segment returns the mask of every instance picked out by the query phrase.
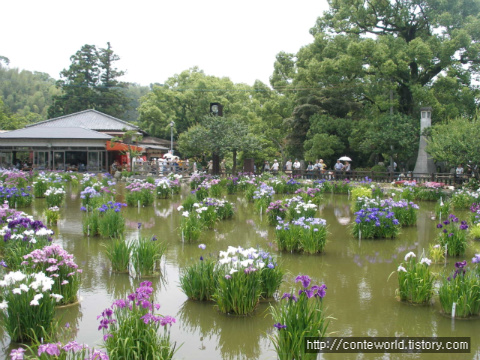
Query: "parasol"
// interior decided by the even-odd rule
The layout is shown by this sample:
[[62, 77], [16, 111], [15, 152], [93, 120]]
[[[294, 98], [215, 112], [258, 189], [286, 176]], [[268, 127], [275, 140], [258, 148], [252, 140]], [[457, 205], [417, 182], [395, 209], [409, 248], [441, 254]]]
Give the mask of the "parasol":
[[344, 161], [352, 161], [351, 158], [350, 158], [346, 156], [343, 156], [341, 157], [337, 160]]

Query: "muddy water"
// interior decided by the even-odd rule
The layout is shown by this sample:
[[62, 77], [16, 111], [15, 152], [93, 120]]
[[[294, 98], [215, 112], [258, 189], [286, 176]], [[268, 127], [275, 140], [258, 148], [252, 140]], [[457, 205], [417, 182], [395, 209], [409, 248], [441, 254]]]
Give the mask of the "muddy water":
[[[205, 232], [197, 244], [183, 244], [178, 230], [180, 215], [176, 210], [186, 193], [169, 200], [156, 200], [154, 206], [142, 208], [127, 208], [123, 210], [127, 221], [127, 237], [156, 236], [170, 245], [162, 262], [163, 278], [150, 278], [156, 289], [156, 301], [162, 304], [161, 314], [175, 316], [178, 322], [172, 328], [172, 338], [180, 347], [175, 358], [182, 359], [276, 359], [269, 337], [274, 331], [272, 318], [268, 315], [268, 303], [262, 303], [253, 315], [245, 317], [226, 316], [217, 312], [212, 304], [188, 301], [179, 288], [179, 271], [186, 265], [209, 252], [215, 253], [230, 246], [260, 247], [277, 254], [280, 262], [288, 272], [281, 292], [288, 290], [298, 274], [308, 274], [315, 283], [325, 283], [328, 288], [325, 299], [326, 311], [332, 318], [328, 331], [331, 336], [471, 336], [473, 351], [469, 354], [431, 354], [417, 355], [387, 354], [322, 354], [321, 359], [401, 359], [405, 358], [450, 359], [480, 359], [480, 320], [453, 320], [442, 315], [437, 296], [432, 306], [410, 306], [396, 300], [397, 279], [395, 274], [388, 279], [409, 250], [420, 255], [437, 236], [436, 221], [431, 220], [433, 203], [421, 203], [417, 227], [403, 228], [401, 235], [396, 240], [358, 240], [349, 235], [353, 216], [347, 196], [327, 195], [319, 217], [326, 218], [329, 229], [328, 242], [323, 255], [303, 255], [278, 253], [274, 245], [274, 229], [240, 196], [227, 197], [237, 205], [235, 219], [219, 223], [215, 230]], [[96, 317], [117, 298], [123, 297], [134, 289], [141, 281], [124, 274], [112, 274], [102, 246], [109, 240], [83, 236], [79, 196], [74, 192], [70, 192], [62, 213], [62, 218], [55, 230], [57, 242], [74, 255], [83, 273], [79, 304], [58, 310], [63, 322], [69, 322], [76, 330], [77, 340], [97, 347], [101, 345], [102, 337]], [[37, 199], [29, 211], [37, 218], [41, 218], [45, 200]], [[7, 356], [9, 340], [5, 334], [0, 333], [4, 346], [0, 358]], [[465, 257], [468, 261], [480, 248], [477, 243]], [[433, 270], [440, 273], [443, 269], [443, 265], [434, 265]], [[199, 242], [208, 245], [206, 250], [198, 249]], [[446, 267], [450, 270], [453, 266], [452, 260]], [[119, 199], [123, 189], [119, 186]], [[138, 230], [139, 221], [143, 226]]]

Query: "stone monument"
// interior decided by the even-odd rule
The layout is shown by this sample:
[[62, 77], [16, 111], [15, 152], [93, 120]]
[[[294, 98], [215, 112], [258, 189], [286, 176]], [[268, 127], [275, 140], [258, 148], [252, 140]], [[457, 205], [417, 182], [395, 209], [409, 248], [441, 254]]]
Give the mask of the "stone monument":
[[431, 126], [431, 117], [432, 107], [424, 107], [420, 109], [421, 117], [421, 128], [420, 130], [421, 134], [420, 138], [418, 154], [416, 164], [414, 170], [414, 176], [429, 175], [435, 172], [435, 165], [433, 159], [427, 154], [426, 149], [427, 143], [426, 138], [423, 134], [424, 129]]

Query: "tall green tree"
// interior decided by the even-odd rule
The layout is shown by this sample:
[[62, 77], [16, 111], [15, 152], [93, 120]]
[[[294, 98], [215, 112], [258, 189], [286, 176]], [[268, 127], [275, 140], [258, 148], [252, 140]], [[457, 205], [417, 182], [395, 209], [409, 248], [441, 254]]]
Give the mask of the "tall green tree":
[[427, 153], [431, 155], [434, 160], [440, 162], [444, 162], [451, 166], [455, 166], [461, 163], [465, 165], [477, 166], [477, 175], [478, 173], [478, 165], [480, 165], [480, 127], [479, 112], [472, 119], [463, 118], [458, 118], [450, 120], [444, 123], [433, 125], [429, 132], [429, 137], [427, 141]]
[[113, 116], [120, 117], [124, 114], [128, 106], [129, 101], [122, 90], [126, 85], [118, 80], [119, 77], [123, 76], [124, 72], [116, 69], [114, 63], [121, 58], [114, 54], [109, 42], [107, 48], [97, 50], [96, 46], [86, 44], [70, 58], [71, 63], [69, 68], [63, 70], [60, 74], [61, 79], [57, 81], [57, 85], [64, 93], [53, 97], [53, 104], [48, 111], [49, 117], [56, 117], [73, 113], [89, 109], [95, 109]]
[[299, 50], [297, 54], [281, 54], [277, 58], [271, 84], [278, 87], [281, 91], [294, 93], [296, 105], [289, 122], [290, 128], [289, 140], [292, 148], [298, 149], [306, 141], [310, 126], [309, 117], [321, 113], [340, 118], [348, 116], [354, 121], [380, 116], [393, 107], [394, 112], [415, 118], [421, 106], [433, 106], [434, 122], [458, 115], [469, 116], [475, 110], [478, 91], [472, 83], [472, 78], [478, 74], [480, 45], [479, 18], [480, 2], [476, 0], [456, 0], [440, 2], [436, 0], [331, 0], [329, 11], [319, 18], [311, 31], [313, 42]]
[[260, 141], [259, 136], [254, 135], [250, 132], [247, 124], [239, 118], [233, 117], [209, 116], [205, 116], [201, 124], [194, 125], [188, 131], [184, 132], [179, 136], [178, 145], [180, 152], [186, 156], [209, 156], [215, 154], [221, 156], [231, 151], [233, 159], [233, 166], [232, 173], [236, 172], [237, 155], [239, 151], [256, 151], [260, 146]]
[[182, 133], [194, 125], [201, 123], [206, 115], [210, 113], [210, 103], [217, 102], [223, 105], [224, 113], [231, 115], [242, 115], [247, 116], [250, 109], [251, 102], [249, 98], [251, 87], [243, 84], [235, 84], [228, 78], [220, 78], [206, 75], [200, 68], [195, 67], [170, 77], [164, 84], [153, 84], [153, 90], [142, 99], [139, 109], [139, 120], [142, 127], [151, 134], [160, 137], [169, 137], [171, 120], [175, 122], [175, 131]]

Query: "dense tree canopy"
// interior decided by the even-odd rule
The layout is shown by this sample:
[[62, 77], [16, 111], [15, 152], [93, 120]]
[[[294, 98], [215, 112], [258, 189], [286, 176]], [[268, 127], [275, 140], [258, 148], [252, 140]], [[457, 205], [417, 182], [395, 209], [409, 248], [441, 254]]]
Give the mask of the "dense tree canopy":
[[[309, 131], [312, 125], [312, 115], [325, 114], [338, 119], [348, 117], [362, 129], [362, 121], [370, 121], [387, 113], [393, 108], [395, 113], [407, 115], [413, 119], [418, 118], [419, 108], [426, 105], [433, 106], [433, 122], [457, 116], [470, 116], [475, 110], [478, 91], [472, 84], [472, 77], [478, 74], [480, 44], [479, 19], [480, 2], [476, 0], [457, 0], [440, 2], [436, 0], [331, 0], [329, 11], [319, 18], [311, 31], [313, 42], [299, 50], [297, 54], [279, 53], [271, 80], [273, 86], [287, 96], [293, 96], [296, 106], [289, 120], [289, 143], [299, 156], [303, 153], [302, 144], [310, 147], [316, 132]], [[348, 139], [342, 139], [343, 143], [348, 145]]]
[[441, 161], [453, 167], [461, 163], [465, 166], [470, 165], [480, 165], [480, 122], [478, 114], [471, 119], [463, 118], [453, 119], [442, 124], [437, 124], [432, 127], [430, 133], [430, 137], [427, 143], [427, 152], [433, 157], [435, 161]]
[[[15, 129], [20, 125], [47, 119], [47, 110], [52, 102], [52, 96], [60, 92], [55, 86], [55, 80], [45, 73], [33, 72], [13, 68], [3, 67], [0, 63], [0, 98], [3, 99], [3, 103], [6, 111], [16, 119], [15, 123], [7, 127], [10, 129]], [[8, 129], [5, 127], [1, 129]]]
[[128, 109], [129, 101], [122, 90], [127, 85], [117, 79], [124, 75], [124, 71], [120, 71], [116, 69], [114, 63], [120, 59], [113, 51], [109, 43], [107, 43], [107, 49], [98, 49], [93, 45], [85, 45], [70, 58], [71, 63], [69, 68], [63, 70], [60, 74], [61, 79], [57, 82], [57, 86], [63, 91], [63, 95], [53, 96], [53, 104], [49, 109], [48, 114], [50, 118], [69, 114], [88, 109], [94, 109], [113, 116], [122, 117]]

